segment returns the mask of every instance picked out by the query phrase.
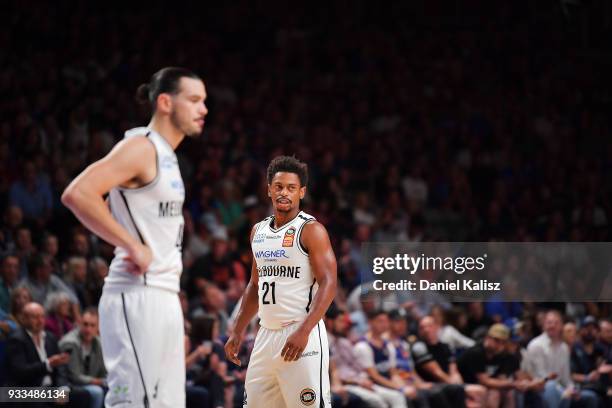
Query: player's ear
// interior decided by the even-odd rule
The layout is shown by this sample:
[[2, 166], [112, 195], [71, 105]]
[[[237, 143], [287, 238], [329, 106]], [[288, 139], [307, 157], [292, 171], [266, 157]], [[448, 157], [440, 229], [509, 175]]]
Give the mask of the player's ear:
[[272, 198], [271, 197], [271, 186], [269, 183], [267, 186], [267, 193], [268, 197]]
[[300, 199], [303, 199], [305, 195], [306, 191], [306, 186], [304, 186], [300, 188]]
[[170, 94], [166, 93], [162, 93], [158, 95], [157, 100], [157, 110], [158, 110], [165, 113], [170, 113], [172, 108], [172, 98]]

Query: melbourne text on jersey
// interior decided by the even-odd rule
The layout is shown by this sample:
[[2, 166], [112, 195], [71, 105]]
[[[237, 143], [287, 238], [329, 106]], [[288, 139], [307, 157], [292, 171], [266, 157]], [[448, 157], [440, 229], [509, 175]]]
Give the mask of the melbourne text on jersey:
[[167, 201], [163, 202], [159, 202], [159, 211], [158, 215], [160, 218], [171, 217], [177, 217], [182, 215], [182, 202], [178, 201]]
[[271, 266], [258, 266], [257, 268], [259, 277], [266, 277], [270, 276], [279, 277], [285, 277], [297, 279], [300, 279], [300, 271], [301, 267], [299, 266], [269, 265]]

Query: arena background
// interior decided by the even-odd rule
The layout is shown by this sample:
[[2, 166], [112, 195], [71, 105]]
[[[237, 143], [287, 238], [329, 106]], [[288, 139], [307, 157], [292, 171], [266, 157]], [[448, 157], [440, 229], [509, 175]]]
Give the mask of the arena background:
[[[187, 328], [201, 316], [212, 316], [220, 322], [219, 345], [226, 334], [228, 320], [247, 280], [251, 257], [247, 236], [252, 224], [270, 213], [264, 173], [270, 159], [280, 154], [294, 155], [309, 164], [310, 182], [304, 208], [327, 227], [338, 259], [340, 290], [335, 306], [362, 315], [361, 305], [346, 300], [360, 282], [361, 243], [372, 241], [610, 241], [612, 144], [610, 140], [612, 5], [606, 1], [398, 2], [387, 4], [342, 1], [297, 3], [275, 1], [203, 2], [196, 6], [164, 2], [136, 4], [89, 4], [73, 1], [4, 1], [0, 46], [0, 254], [19, 258], [18, 285], [28, 285], [42, 259], [78, 299], [78, 310], [97, 304], [112, 248], [85, 231], [60, 202], [60, 194], [76, 174], [108, 152], [128, 128], [148, 123], [150, 111], [134, 102], [135, 88], [163, 66], [184, 66], [202, 75], [207, 85], [209, 114], [202, 138], [185, 141], [177, 151], [186, 188], [184, 254], [184, 306]], [[552, 307], [580, 325], [585, 317], [610, 318], [610, 303], [491, 303], [449, 305], [448, 311], [457, 330], [472, 338], [479, 322], [525, 323], [530, 329], [524, 343], [541, 332], [541, 312]], [[8, 320], [18, 321], [18, 304], [11, 304], [3, 264], [2, 332], [1, 351], [11, 330]], [[226, 406], [240, 399], [242, 373], [229, 366], [229, 373], [211, 370], [232, 385], [226, 388]], [[42, 301], [52, 317], [60, 303], [44, 292]], [[57, 309], [72, 326], [79, 317], [60, 305]], [[11, 381], [11, 373], [3, 363], [2, 380]], [[417, 322], [410, 318], [410, 334], [417, 335]]]

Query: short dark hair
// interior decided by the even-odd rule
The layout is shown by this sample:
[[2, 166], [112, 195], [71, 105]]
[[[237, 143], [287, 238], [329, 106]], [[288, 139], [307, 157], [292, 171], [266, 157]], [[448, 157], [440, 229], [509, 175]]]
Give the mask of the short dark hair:
[[370, 320], [376, 319], [378, 316], [383, 315], [389, 316], [389, 315], [385, 310], [381, 309], [377, 308], [379, 309], [370, 310], [372, 311], [367, 312], [367, 319]]
[[308, 168], [307, 164], [300, 161], [295, 156], [276, 156], [270, 163], [267, 170], [267, 180], [268, 184], [272, 184], [272, 180], [276, 173], [281, 172], [285, 172], [297, 174], [299, 178], [301, 186], [306, 186], [308, 182]]
[[184, 77], [202, 80], [199, 76], [193, 72], [187, 69], [178, 67], [165, 67], [153, 74], [149, 83], [142, 84], [137, 88], [136, 99], [143, 104], [150, 103], [153, 111], [156, 110], [157, 97], [164, 92], [173, 95], [178, 94], [180, 90], [179, 87], [180, 79]]

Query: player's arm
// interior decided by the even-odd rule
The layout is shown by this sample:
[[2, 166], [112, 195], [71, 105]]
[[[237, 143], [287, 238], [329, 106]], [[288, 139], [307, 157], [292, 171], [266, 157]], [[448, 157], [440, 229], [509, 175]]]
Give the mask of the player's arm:
[[[232, 331], [225, 345], [225, 351], [227, 359], [240, 366], [241, 364], [238, 355], [239, 350], [246, 327], [256, 314], [258, 310], [258, 277], [255, 260], [253, 260], [251, 270], [251, 277], [240, 302], [240, 306], [234, 324]], [[255, 225], [250, 233], [250, 242], [252, 242], [255, 230]]]
[[288, 339], [281, 353], [286, 361], [297, 360], [307, 345], [310, 332], [323, 317], [336, 295], [337, 283], [337, 267], [336, 260], [327, 231], [323, 225], [315, 221], [305, 225], [301, 235], [301, 243], [307, 249], [313, 275], [319, 287], [306, 318], [299, 327]]
[[135, 238], [113, 218], [109, 209], [103, 198], [112, 188], [125, 184], [133, 180], [140, 180], [147, 179], [151, 168], [155, 168], [156, 152], [151, 142], [144, 137], [132, 137], [117, 144], [107, 156], [89, 166], [77, 177], [71, 182], [62, 195], [62, 203], [71, 210], [80, 221], [90, 230], [109, 243], [126, 249], [141, 272], [145, 271], [152, 257], [149, 249], [142, 244]]

